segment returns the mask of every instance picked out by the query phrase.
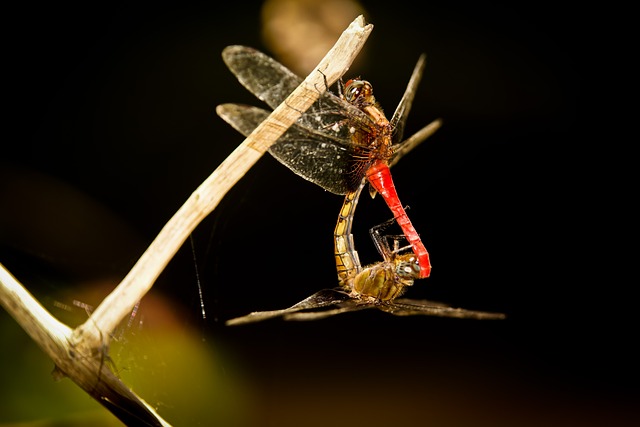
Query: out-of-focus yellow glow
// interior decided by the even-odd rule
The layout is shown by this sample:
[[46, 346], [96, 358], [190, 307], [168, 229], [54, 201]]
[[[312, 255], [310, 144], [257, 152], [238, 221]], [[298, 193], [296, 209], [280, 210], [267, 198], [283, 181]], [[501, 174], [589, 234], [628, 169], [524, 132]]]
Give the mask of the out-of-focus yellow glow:
[[324, 1], [308, 0], [266, 0], [262, 9], [262, 36], [265, 44], [279, 61], [296, 73], [303, 76], [311, 71], [333, 45], [340, 35], [357, 16], [363, 14], [364, 10], [358, 2], [350, 0], [328, 0]]

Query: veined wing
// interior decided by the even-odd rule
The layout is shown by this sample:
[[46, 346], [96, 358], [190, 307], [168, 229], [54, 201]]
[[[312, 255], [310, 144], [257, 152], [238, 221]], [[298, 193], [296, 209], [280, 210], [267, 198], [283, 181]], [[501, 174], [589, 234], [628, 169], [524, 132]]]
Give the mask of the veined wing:
[[[356, 146], [352, 144], [345, 144], [342, 138], [311, 128], [306, 128], [295, 123], [268, 150], [271, 155], [284, 165], [303, 178], [335, 194], [342, 195], [349, 191], [354, 191], [358, 186], [361, 178], [356, 174], [351, 174], [353, 162], [353, 154]], [[271, 113], [261, 108], [239, 104], [222, 104], [216, 107], [217, 114], [235, 129], [246, 137]], [[394, 156], [390, 162], [390, 166], [395, 165], [401, 158], [420, 144], [434, 133], [441, 125], [441, 120], [435, 120], [400, 144], [394, 145]]]
[[389, 167], [393, 166], [405, 155], [411, 151], [427, 139], [441, 127], [442, 123], [443, 122], [439, 119], [433, 121], [411, 136], [401, 143], [392, 145], [392, 149], [394, 153], [392, 158], [389, 162]]
[[294, 89], [302, 83], [302, 79], [281, 64], [259, 51], [249, 47], [234, 45], [226, 47], [223, 51], [222, 56], [225, 63], [243, 86], [262, 101], [266, 103], [273, 109], [283, 102]]
[[374, 304], [366, 303], [356, 299], [350, 298], [342, 302], [335, 304], [338, 308], [333, 308], [321, 310], [307, 311], [299, 311], [294, 313], [290, 313], [283, 316], [283, 319], [287, 321], [307, 321], [320, 320], [328, 317], [345, 313], [359, 311], [372, 308], [376, 308]]
[[[273, 157], [303, 178], [335, 194], [342, 195], [358, 187], [361, 178], [351, 173], [353, 162], [355, 145], [349, 144], [344, 144], [339, 138], [330, 136], [316, 129], [306, 128], [294, 123], [268, 150]], [[243, 135], [248, 136], [271, 113], [261, 108], [237, 104], [222, 104], [217, 107], [216, 111], [218, 115]]]
[[393, 145], [392, 149], [394, 154], [389, 163], [390, 167], [394, 165], [405, 155], [419, 145], [430, 136], [442, 125], [442, 121], [439, 119], [433, 121], [406, 140], [402, 141], [406, 122], [412, 106], [413, 101], [425, 67], [426, 61], [426, 55], [422, 54], [419, 58], [402, 98], [395, 111], [390, 122], [394, 129], [393, 140], [392, 138]]
[[411, 77], [408, 83], [402, 98], [397, 107], [390, 121], [394, 131], [392, 142], [396, 144], [402, 141], [405, 125], [412, 106], [413, 101], [425, 67], [426, 61], [426, 55], [422, 54], [419, 58]]
[[304, 310], [310, 310], [337, 305], [346, 301], [350, 300], [349, 295], [339, 290], [333, 289], [324, 289], [299, 302], [288, 308], [284, 309], [268, 311], [253, 312], [247, 315], [231, 319], [226, 321], [226, 325], [229, 326], [257, 322], [288, 315]]
[[506, 315], [502, 313], [477, 311], [452, 307], [442, 303], [425, 300], [417, 300], [402, 298], [393, 301], [387, 304], [381, 304], [377, 307], [381, 310], [397, 316], [425, 315], [442, 317], [463, 318], [486, 320], [496, 320], [506, 318]]
[[446, 305], [425, 300], [416, 300], [406, 299], [396, 300], [386, 303], [375, 303], [354, 299], [349, 300], [336, 304], [338, 308], [332, 308], [327, 310], [305, 311], [299, 311], [288, 313], [283, 316], [284, 320], [291, 321], [305, 321], [318, 320], [343, 313], [359, 311], [367, 309], [378, 309], [387, 313], [399, 316], [410, 316], [421, 315], [441, 317], [458, 318], [482, 320], [500, 320], [506, 317], [503, 313], [497, 313], [477, 311], [451, 307]]
[[335, 315], [369, 309], [378, 309], [384, 312], [398, 316], [410, 316], [421, 315], [441, 317], [486, 320], [501, 320], [507, 317], [502, 313], [477, 311], [452, 307], [442, 303], [426, 300], [417, 300], [402, 298], [389, 302], [372, 302], [351, 297], [349, 294], [339, 289], [323, 289], [289, 308], [277, 310], [253, 312], [247, 315], [228, 320], [225, 325], [231, 326], [257, 322], [280, 317], [288, 321], [306, 321], [319, 320]]
[[[234, 45], [226, 47], [223, 51], [222, 56], [226, 65], [244, 87], [273, 109], [280, 105], [303, 80], [283, 65], [258, 50], [244, 46]], [[356, 122], [360, 127], [368, 127], [373, 125], [371, 118], [357, 108], [327, 90], [320, 97], [302, 116], [297, 123], [303, 127], [316, 129], [331, 136], [337, 136], [346, 140], [350, 139], [348, 121]]]

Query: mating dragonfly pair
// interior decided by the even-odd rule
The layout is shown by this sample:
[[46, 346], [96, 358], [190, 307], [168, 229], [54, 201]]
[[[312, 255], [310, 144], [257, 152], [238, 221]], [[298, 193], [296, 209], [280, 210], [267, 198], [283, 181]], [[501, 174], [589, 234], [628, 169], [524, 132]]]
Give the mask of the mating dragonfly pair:
[[[389, 168], [434, 132], [440, 125], [439, 121], [433, 122], [403, 142], [404, 127], [426, 62], [423, 54], [416, 65], [403, 97], [389, 122], [375, 100], [370, 82], [358, 78], [339, 86], [339, 96], [327, 91], [268, 149], [271, 155], [298, 175], [333, 193], [345, 196], [334, 233], [334, 253], [340, 287], [321, 290], [291, 307], [279, 310], [254, 312], [244, 316], [228, 320], [226, 325], [234, 325], [281, 317], [287, 320], [314, 320], [342, 313], [374, 308], [399, 316], [418, 315], [483, 319], [502, 319], [504, 314], [468, 310], [430, 301], [399, 298], [414, 280], [429, 277], [431, 269], [429, 255], [399, 200]], [[254, 49], [242, 46], [229, 46], [223, 52], [223, 59], [242, 85], [272, 108], [276, 108], [303, 80], [273, 59]], [[383, 261], [363, 267], [360, 263], [351, 232], [355, 210], [360, 194], [368, 182], [371, 197], [379, 192], [392, 212], [404, 236], [383, 236], [382, 231], [389, 223], [372, 228], [371, 235]], [[222, 104], [216, 108], [218, 115], [247, 137], [271, 113], [258, 107], [236, 104]], [[400, 246], [403, 239], [409, 243], [406, 247]]]

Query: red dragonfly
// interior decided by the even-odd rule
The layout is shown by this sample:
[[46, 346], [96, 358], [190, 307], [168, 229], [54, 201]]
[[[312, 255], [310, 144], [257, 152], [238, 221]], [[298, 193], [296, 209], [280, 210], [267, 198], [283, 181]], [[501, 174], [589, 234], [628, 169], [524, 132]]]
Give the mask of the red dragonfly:
[[[324, 289], [288, 308], [277, 310], [254, 312], [247, 315], [231, 319], [226, 322], [228, 326], [257, 322], [282, 316], [286, 320], [315, 320], [343, 313], [375, 308], [397, 316], [422, 315], [477, 319], [504, 319], [505, 315], [501, 313], [484, 312], [451, 307], [445, 304], [426, 300], [416, 300], [399, 298], [408, 286], [412, 285], [415, 279], [420, 278], [420, 268], [417, 258], [413, 252], [403, 253], [406, 248], [400, 248], [400, 240], [405, 236], [382, 236], [381, 231], [388, 223], [371, 229], [371, 235], [378, 250], [384, 260], [365, 267], [361, 266], [353, 242], [351, 231], [355, 209], [361, 192], [367, 182], [363, 179], [357, 190], [346, 194], [334, 232], [334, 240], [336, 264], [341, 288]], [[389, 245], [389, 239], [393, 240], [393, 246]]]
[[[357, 190], [364, 177], [369, 181], [371, 197], [379, 192], [391, 210], [417, 258], [420, 269], [419, 278], [429, 277], [431, 270], [429, 254], [401, 204], [390, 173], [389, 167], [400, 152], [406, 150], [407, 141], [401, 142], [405, 124], [425, 63], [425, 55], [421, 55], [403, 97], [390, 121], [385, 116], [374, 97], [371, 83], [358, 79], [349, 80], [341, 89], [339, 97], [327, 91], [269, 150], [270, 154], [298, 175], [333, 193], [343, 195]], [[223, 52], [224, 61], [243, 86], [272, 108], [276, 108], [303, 80], [274, 59], [254, 49], [242, 46], [229, 46]], [[236, 104], [223, 104], [216, 108], [218, 115], [247, 137], [270, 113], [260, 108]]]

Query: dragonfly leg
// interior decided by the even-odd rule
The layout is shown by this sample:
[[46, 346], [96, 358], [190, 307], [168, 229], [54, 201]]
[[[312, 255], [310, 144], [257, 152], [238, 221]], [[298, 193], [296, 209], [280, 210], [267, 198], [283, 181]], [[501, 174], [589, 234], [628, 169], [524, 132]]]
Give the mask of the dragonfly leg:
[[390, 261], [392, 252], [389, 246], [386, 236], [381, 233], [381, 232], [396, 221], [392, 218], [384, 222], [373, 227], [369, 230], [370, 235], [378, 252], [382, 256], [385, 261]]
[[[382, 231], [387, 228], [395, 222], [395, 217], [388, 220], [371, 228], [369, 232], [376, 248], [385, 261], [391, 261], [395, 255], [403, 251], [412, 247], [410, 244], [401, 247], [400, 242], [407, 239], [403, 234], [395, 235], [383, 234]], [[393, 246], [389, 245], [389, 241], [393, 241]]]
[[[325, 88], [325, 91], [329, 91], [330, 87], [327, 80], [326, 76], [321, 70], [317, 70], [323, 77], [324, 84]], [[316, 89], [318, 90], [317, 87]]]

